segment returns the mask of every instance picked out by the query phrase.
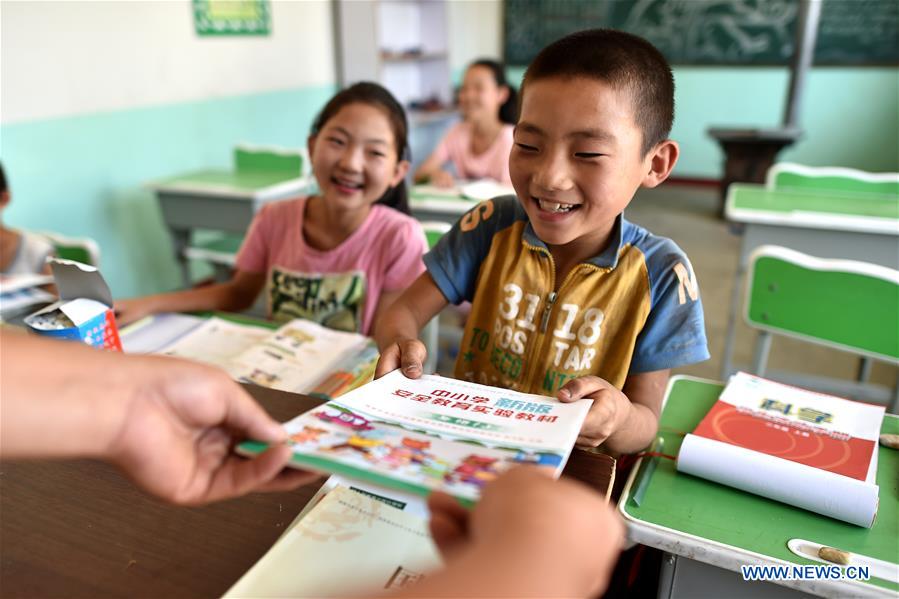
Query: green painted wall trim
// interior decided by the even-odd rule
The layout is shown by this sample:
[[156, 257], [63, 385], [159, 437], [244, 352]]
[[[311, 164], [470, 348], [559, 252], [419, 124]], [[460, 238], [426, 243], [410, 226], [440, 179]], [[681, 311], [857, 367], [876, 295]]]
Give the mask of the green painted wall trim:
[[181, 285], [168, 234], [154, 195], [142, 187], [145, 182], [196, 169], [231, 166], [234, 145], [245, 143], [303, 148], [314, 116], [336, 90], [333, 85], [326, 85], [32, 122], [16, 123], [0, 126], [0, 153], [13, 195], [12, 203], [1, 217], [7, 225], [26, 229], [54, 231], [68, 235], [93, 237], [101, 246], [101, 269], [116, 298], [169, 290]]
[[[807, 132], [801, 140], [781, 154], [779, 159], [814, 166], [843, 166], [878, 172], [899, 171], [899, 68], [832, 68], [818, 67], [811, 70], [801, 112], [801, 126]], [[790, 72], [784, 68], [760, 68], [674, 67], [676, 114], [672, 137], [680, 143], [681, 154], [673, 176], [719, 179], [721, 175], [723, 156], [717, 144], [705, 133], [710, 126], [775, 128], [782, 120]], [[509, 67], [508, 74], [511, 81], [521, 81], [524, 67]]]
[[[144, 182], [195, 169], [230, 166], [233, 148], [238, 142], [303, 147], [313, 117], [336, 89], [332, 84], [265, 93], [0, 126], [0, 154], [13, 190], [13, 202], [3, 215], [4, 222], [15, 227], [94, 237], [103, 249], [101, 268], [116, 298], [177, 288], [180, 282], [168, 237], [153, 195], [141, 187]], [[801, 120], [808, 134], [781, 158], [814, 166], [844, 166], [875, 171], [899, 171], [899, 68], [813, 68]], [[780, 121], [788, 78], [786, 68], [744, 68], [740, 69], [676, 67], [677, 115], [672, 136], [681, 143], [682, 153], [674, 176], [719, 178], [722, 158], [716, 143], [704, 133], [710, 125], [771, 127]], [[524, 68], [509, 68], [510, 81], [520, 81]], [[464, 68], [453, 72], [454, 81], [460, 81]]]

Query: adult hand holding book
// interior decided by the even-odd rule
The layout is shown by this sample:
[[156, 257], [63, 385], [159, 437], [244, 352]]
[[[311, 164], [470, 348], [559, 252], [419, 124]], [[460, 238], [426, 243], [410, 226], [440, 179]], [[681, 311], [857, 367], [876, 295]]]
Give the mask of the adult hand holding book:
[[[282, 471], [291, 453], [282, 443], [286, 432], [238, 385], [219, 369], [178, 359], [102, 352], [75, 342], [46, 340], [23, 334], [4, 332], [1, 336], [4, 353], [3, 410], [0, 456], [4, 459], [91, 457], [114, 463], [142, 489], [169, 502], [194, 505], [238, 496], [253, 491], [288, 490], [312, 481], [317, 475], [299, 471]], [[232, 455], [231, 444], [247, 436], [263, 439], [277, 446], [250, 462]]]

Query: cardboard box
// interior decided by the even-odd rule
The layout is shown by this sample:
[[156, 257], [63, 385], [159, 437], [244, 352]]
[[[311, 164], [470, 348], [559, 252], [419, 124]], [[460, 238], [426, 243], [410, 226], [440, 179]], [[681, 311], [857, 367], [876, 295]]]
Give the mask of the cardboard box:
[[72, 339], [81, 341], [95, 347], [123, 351], [114, 317], [112, 295], [104, 279], [95, 267], [72, 261], [54, 258], [49, 260], [59, 294], [61, 300], [26, 317], [25, 322], [29, 329], [38, 334], [61, 339]]

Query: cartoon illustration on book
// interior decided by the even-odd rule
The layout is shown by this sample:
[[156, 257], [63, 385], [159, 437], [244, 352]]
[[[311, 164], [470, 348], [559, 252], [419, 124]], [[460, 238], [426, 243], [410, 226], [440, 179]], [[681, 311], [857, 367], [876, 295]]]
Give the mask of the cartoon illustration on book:
[[277, 375], [255, 368], [246, 378], [251, 382], [264, 387], [274, 387], [279, 378]]
[[338, 409], [336, 414], [330, 414], [324, 411], [313, 413], [313, 416], [316, 416], [324, 422], [335, 424], [357, 430], [373, 430], [367, 419], [361, 416], [355, 414], [348, 410], [342, 409]]
[[481, 487], [498, 476], [497, 465], [498, 460], [494, 458], [475, 455], [470, 455], [463, 459], [461, 464], [450, 473], [446, 477], [447, 482], [458, 482], [471, 484]]
[[530, 464], [540, 466], [546, 466], [554, 468], [559, 467], [562, 461], [562, 456], [557, 454], [541, 452], [537, 452], [519, 451], [515, 458], [516, 461], [523, 464]]
[[301, 445], [308, 442], [317, 442], [320, 436], [328, 432], [326, 429], [307, 426], [303, 426], [302, 430], [289, 436], [289, 440], [294, 444], [299, 444]]
[[372, 461], [377, 460], [372, 455], [372, 450], [380, 446], [385, 445], [384, 436], [384, 431], [373, 430], [353, 434], [345, 441], [329, 447], [322, 447], [320, 450], [328, 452], [340, 452], [347, 449], [360, 455], [366, 459]]
[[315, 340], [315, 337], [304, 331], [297, 328], [288, 326], [280, 329], [275, 337], [276, 341], [286, 343], [286, 345], [294, 349], [298, 348], [305, 343], [307, 343]]

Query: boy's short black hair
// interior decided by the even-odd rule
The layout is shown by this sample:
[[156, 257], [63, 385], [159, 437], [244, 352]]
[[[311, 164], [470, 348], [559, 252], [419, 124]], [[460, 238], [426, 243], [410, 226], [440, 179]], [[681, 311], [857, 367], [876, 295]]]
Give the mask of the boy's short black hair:
[[0, 193], [4, 192], [8, 190], [8, 186], [4, 170], [3, 171], [2, 163], [0, 163]]
[[642, 155], [669, 136], [674, 116], [674, 81], [671, 69], [667, 61], [658, 49], [641, 37], [621, 31], [609, 29], [591, 29], [577, 32], [560, 39], [545, 47], [529, 65], [524, 76], [520, 94], [523, 99], [528, 85], [538, 80], [556, 77], [582, 77], [604, 81], [617, 88], [629, 90], [633, 99], [634, 119], [643, 132]]

